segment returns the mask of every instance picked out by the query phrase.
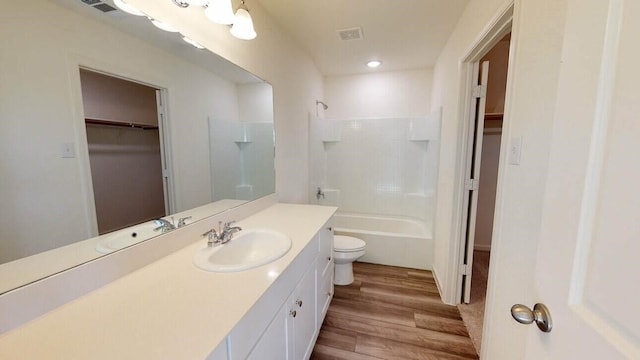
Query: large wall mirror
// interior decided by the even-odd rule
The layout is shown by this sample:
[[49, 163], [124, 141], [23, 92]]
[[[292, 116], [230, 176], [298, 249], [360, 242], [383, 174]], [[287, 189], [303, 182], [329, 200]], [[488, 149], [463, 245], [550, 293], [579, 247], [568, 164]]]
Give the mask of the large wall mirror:
[[[156, 219], [161, 218], [176, 228], [275, 192], [273, 106], [273, 92], [269, 84], [218, 56], [184, 42], [179, 34], [158, 30], [147, 19], [131, 16], [119, 10], [103, 12], [99, 4], [113, 5], [112, 1], [41, 0], [8, 2], [3, 8], [0, 18], [0, 146], [4, 153], [0, 162], [0, 294], [170, 230]], [[115, 90], [115, 96], [91, 90], [109, 88], [100, 81], [123, 82], [127, 88], [144, 87], [151, 91], [144, 102], [125, 90]], [[136, 111], [137, 103], [150, 103], [153, 111], [150, 124]], [[112, 221], [119, 212], [134, 214], [116, 222]], [[117, 115], [128, 107], [133, 107], [133, 115]], [[106, 215], [99, 208], [108, 208], [112, 215]], [[153, 202], [155, 210], [142, 209]]]

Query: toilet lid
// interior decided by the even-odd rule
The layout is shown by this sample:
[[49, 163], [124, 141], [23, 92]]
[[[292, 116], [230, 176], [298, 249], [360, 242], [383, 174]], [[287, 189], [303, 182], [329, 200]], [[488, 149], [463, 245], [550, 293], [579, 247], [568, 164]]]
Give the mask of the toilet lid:
[[334, 250], [339, 251], [358, 251], [364, 249], [367, 244], [362, 240], [351, 236], [335, 235], [334, 238]]

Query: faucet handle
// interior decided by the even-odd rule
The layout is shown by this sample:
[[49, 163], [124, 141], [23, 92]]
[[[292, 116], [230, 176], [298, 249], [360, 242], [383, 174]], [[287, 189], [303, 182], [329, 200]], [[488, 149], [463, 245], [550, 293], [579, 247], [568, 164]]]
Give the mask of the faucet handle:
[[207, 245], [209, 247], [213, 247], [213, 246], [218, 244], [219, 243], [218, 234], [215, 229], [214, 230], [213, 228], [208, 231], [202, 234], [203, 237], [207, 237], [208, 238]]
[[224, 225], [224, 229], [228, 229], [230, 226], [231, 225], [237, 222], [234, 220], [231, 221], [227, 222]]
[[217, 237], [217, 231], [213, 228], [209, 230], [201, 235], [203, 237], [209, 237], [210, 239], [214, 237]]
[[186, 216], [188, 217], [179, 218], [178, 223], [178, 227], [181, 227], [186, 225], [186, 220], [188, 220], [192, 218], [192, 216]]

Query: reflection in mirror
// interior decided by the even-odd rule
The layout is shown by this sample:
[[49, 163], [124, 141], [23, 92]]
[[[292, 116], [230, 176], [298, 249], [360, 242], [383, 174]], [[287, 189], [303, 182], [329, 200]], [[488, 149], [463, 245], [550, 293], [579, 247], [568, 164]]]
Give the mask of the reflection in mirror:
[[[141, 131], [136, 128], [122, 128], [114, 134], [94, 134], [87, 128], [103, 126], [101, 116], [92, 116], [83, 103], [82, 69], [148, 86], [159, 91], [157, 114], [162, 167], [164, 219], [177, 228], [179, 218], [189, 223], [274, 192], [274, 170], [273, 103], [271, 86], [214, 54], [193, 47], [182, 41], [179, 35], [160, 31], [144, 18], [129, 16], [119, 10], [103, 12], [92, 5], [114, 4], [107, 0], [90, 5], [78, 0], [9, 1], [0, 14], [0, 40], [3, 55], [0, 59], [0, 148], [11, 156], [3, 156], [0, 165], [0, 294], [7, 291], [93, 259], [162, 232], [150, 219], [161, 214], [139, 218], [142, 224], [96, 236], [132, 223], [100, 226], [98, 205], [104, 200], [122, 194], [116, 189], [107, 190], [105, 196], [93, 192], [104, 179], [106, 170], [94, 172], [94, 155], [103, 156], [105, 137], [135, 147], [126, 130]], [[106, 171], [122, 171], [118, 161], [112, 161]], [[151, 202], [151, 196], [143, 196], [137, 203]], [[238, 134], [246, 135], [245, 142], [236, 142]], [[121, 104], [106, 108], [117, 111]]]
[[[170, 211], [166, 202], [168, 187], [164, 185], [163, 174], [165, 167], [161, 160], [164, 150], [161, 146], [158, 110], [159, 89], [80, 68], [81, 89], [92, 183], [98, 230], [100, 235], [165, 216]], [[133, 232], [133, 239], [142, 239], [137, 232]]]

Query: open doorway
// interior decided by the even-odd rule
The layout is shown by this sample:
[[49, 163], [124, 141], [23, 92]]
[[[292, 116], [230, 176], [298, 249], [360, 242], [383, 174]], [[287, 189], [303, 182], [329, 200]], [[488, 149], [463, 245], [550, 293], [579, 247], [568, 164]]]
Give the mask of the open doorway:
[[95, 213], [99, 235], [165, 216], [170, 212], [163, 160], [163, 151], [160, 90], [147, 85], [80, 68], [80, 74], [87, 141]]
[[468, 180], [466, 190], [467, 219], [464, 223], [464, 242], [463, 267], [460, 312], [476, 349], [480, 354], [480, 349], [489, 265], [497, 183], [498, 167], [502, 137], [502, 129], [511, 33], [505, 35], [474, 64], [477, 74], [472, 86], [481, 88], [473, 97], [475, 109], [471, 105], [468, 162]]

